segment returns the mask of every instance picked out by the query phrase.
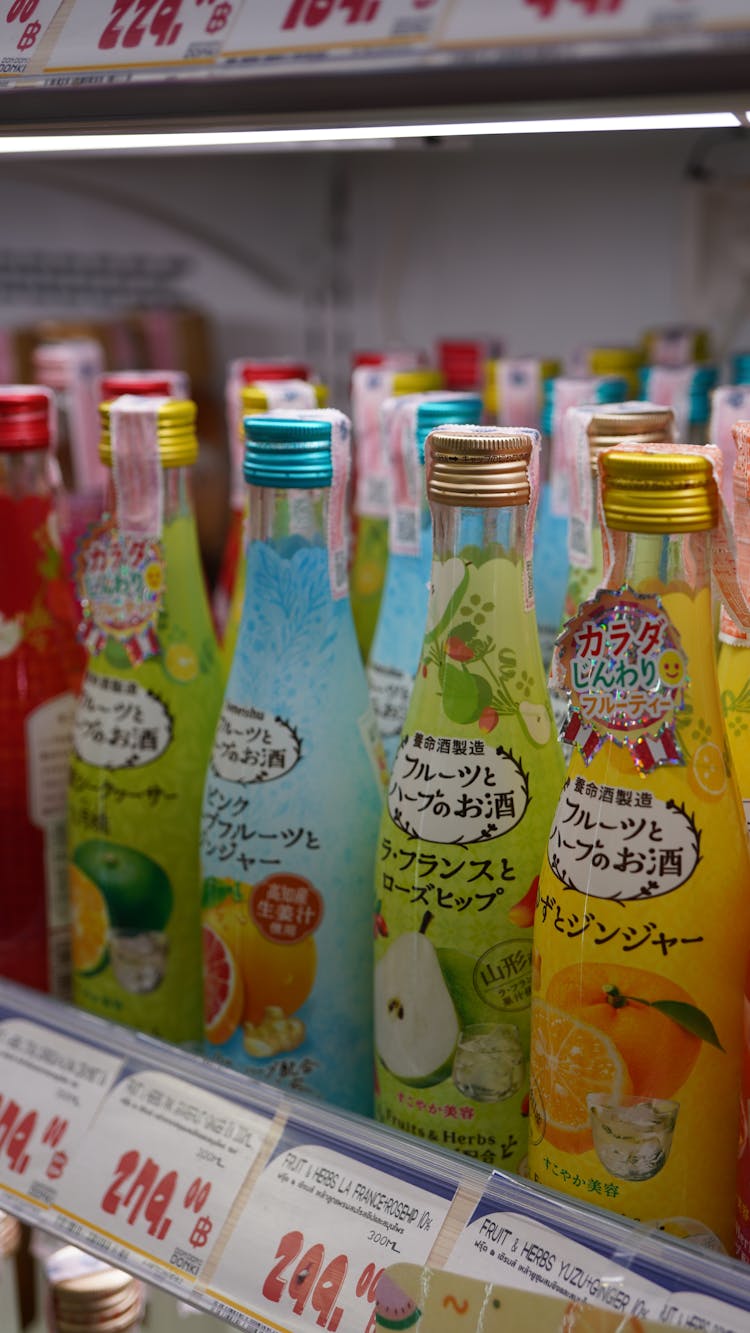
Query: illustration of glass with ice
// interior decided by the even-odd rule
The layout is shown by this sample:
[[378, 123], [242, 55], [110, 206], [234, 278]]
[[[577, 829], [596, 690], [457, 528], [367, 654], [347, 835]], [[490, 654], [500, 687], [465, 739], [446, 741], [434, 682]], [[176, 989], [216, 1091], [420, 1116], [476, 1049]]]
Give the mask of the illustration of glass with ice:
[[670, 1100], [626, 1095], [616, 1102], [604, 1094], [589, 1094], [586, 1099], [592, 1128], [594, 1150], [602, 1165], [613, 1175], [628, 1181], [642, 1181], [650, 1179], [659, 1173], [666, 1164], [672, 1144], [680, 1104]]
[[472, 1100], [479, 1102], [501, 1102], [514, 1095], [521, 1087], [526, 1066], [518, 1028], [514, 1024], [484, 1023], [469, 1025], [459, 1033], [453, 1065], [452, 1077], [457, 1090]]

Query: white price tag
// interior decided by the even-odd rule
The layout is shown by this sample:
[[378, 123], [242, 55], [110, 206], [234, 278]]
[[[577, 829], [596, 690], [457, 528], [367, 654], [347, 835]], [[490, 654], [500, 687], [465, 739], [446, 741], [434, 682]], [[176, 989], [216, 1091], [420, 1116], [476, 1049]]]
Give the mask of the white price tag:
[[240, 6], [242, 0], [76, 0], [47, 66], [48, 72], [82, 69], [137, 67], [150, 64], [167, 65], [190, 61], [212, 61], [220, 52], [230, 25]]
[[305, 1144], [282, 1152], [267, 1165], [225, 1248], [214, 1273], [208, 1294], [254, 1319], [267, 1321], [272, 1327], [290, 1330], [342, 1329], [349, 1333], [373, 1333], [375, 1326], [375, 1294], [380, 1272], [397, 1258], [424, 1265], [449, 1209], [449, 1201], [324, 1147]]
[[[0, 1023], [0, 1191], [13, 1196], [11, 1208], [33, 1218], [38, 1209], [54, 1203], [63, 1177], [65, 1189], [75, 1156], [100, 1105], [120, 1070], [121, 1060], [26, 1020], [9, 1019]], [[18, 1206], [19, 1199], [35, 1205], [31, 1212]]]
[[83, 1239], [116, 1262], [134, 1251], [144, 1257], [146, 1270], [150, 1268], [177, 1290], [189, 1288], [202, 1270], [248, 1172], [262, 1148], [270, 1121], [163, 1072], [146, 1071], [131, 1075], [118, 1084], [104, 1103], [87, 1139], [85, 1156], [78, 1160], [67, 1183], [64, 1227], [73, 1242]]
[[449, 1258], [448, 1267], [463, 1274], [515, 1289], [534, 1290], [607, 1308], [629, 1318], [659, 1318], [665, 1294], [662, 1288], [621, 1267], [594, 1250], [581, 1245], [529, 1218], [506, 1212], [483, 1213], [479, 1212], [461, 1234]]
[[410, 42], [424, 42], [429, 38], [441, 14], [446, 10], [448, 0], [278, 0], [272, 5], [245, 4], [233, 27], [225, 55], [256, 55], [322, 49], [327, 51]]
[[5, 0], [0, 5], [0, 77], [7, 77], [27, 72], [28, 67], [40, 45], [53, 18], [60, 5], [60, 0]]
[[750, 16], [746, 0], [704, 0], [686, 5], [669, 0], [510, 0], [503, 4], [487, 4], [485, 0], [456, 0], [439, 35], [439, 44], [449, 46], [488, 43], [505, 46], [566, 41], [581, 41], [654, 35], [655, 40], [669, 33], [693, 32], [730, 26], [745, 27], [750, 26]]

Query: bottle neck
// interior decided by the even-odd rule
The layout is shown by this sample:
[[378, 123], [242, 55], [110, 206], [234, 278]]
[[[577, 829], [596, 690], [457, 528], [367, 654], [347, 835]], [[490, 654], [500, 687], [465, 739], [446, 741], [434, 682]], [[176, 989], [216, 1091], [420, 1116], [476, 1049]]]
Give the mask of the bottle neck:
[[629, 533], [620, 535], [625, 538], [624, 553], [624, 579], [634, 590], [655, 591], [657, 584], [665, 588], [670, 584], [681, 583], [694, 595], [710, 586], [711, 564], [711, 530], [688, 533], [658, 534]]
[[[179, 518], [193, 518], [192, 482], [191, 469], [188, 467], [162, 468], [163, 504], [163, 523], [166, 528]], [[107, 486], [106, 512], [110, 515], [117, 517], [116, 493], [112, 473], [110, 468]]]
[[328, 488], [305, 489], [295, 488], [281, 489], [250, 485], [249, 490], [249, 540], [271, 543], [280, 555], [290, 556], [302, 545], [327, 546], [328, 510], [330, 492]]
[[49, 451], [45, 449], [31, 449], [4, 451], [0, 450], [0, 494], [15, 502], [30, 496], [52, 499], [52, 492], [50, 478], [50, 458]]
[[524, 543], [528, 512], [528, 505], [485, 508], [460, 507], [430, 501], [433, 525], [433, 550], [435, 558], [441, 561], [451, 557], [466, 557], [466, 550], [480, 552], [493, 550], [496, 555], [518, 556], [520, 568], [524, 552]]

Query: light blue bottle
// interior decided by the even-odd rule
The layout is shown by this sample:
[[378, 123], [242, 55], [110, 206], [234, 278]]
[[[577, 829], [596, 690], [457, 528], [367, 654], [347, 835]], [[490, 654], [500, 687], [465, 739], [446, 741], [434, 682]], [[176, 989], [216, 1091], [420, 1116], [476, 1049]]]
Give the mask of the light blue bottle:
[[246, 601], [204, 791], [201, 841], [207, 1053], [289, 1090], [311, 1093], [365, 1115], [372, 1110], [372, 878], [383, 791], [384, 765], [347, 596], [344, 505], [349, 461], [349, 423], [342, 415], [307, 413], [304, 419], [280, 416], [246, 419], [245, 480], [250, 484]]
[[425, 441], [432, 428], [448, 424], [480, 424], [483, 403], [479, 395], [435, 393], [396, 399], [388, 425], [391, 442], [391, 500], [389, 522], [389, 555], [385, 586], [367, 670], [370, 693], [389, 769], [393, 762], [408, 709], [414, 677], [422, 649], [432, 563], [432, 525], [424, 481]]

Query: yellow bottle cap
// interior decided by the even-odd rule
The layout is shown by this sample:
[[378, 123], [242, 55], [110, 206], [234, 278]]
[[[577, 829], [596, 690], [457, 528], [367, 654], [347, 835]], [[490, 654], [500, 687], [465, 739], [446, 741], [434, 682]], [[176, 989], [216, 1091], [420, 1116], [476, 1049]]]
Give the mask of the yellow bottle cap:
[[528, 432], [489, 426], [445, 426], [433, 430], [426, 439], [427, 491], [429, 499], [450, 505], [466, 507], [508, 507], [528, 504], [530, 499], [529, 463], [531, 458], [534, 436]]
[[698, 454], [682, 454], [677, 445], [675, 453], [654, 453], [615, 449], [599, 455], [604, 514], [608, 526], [615, 530], [648, 533], [672, 533], [709, 530], [717, 525], [719, 513], [719, 498], [711, 460]]
[[429, 369], [415, 369], [406, 371], [401, 370], [394, 372], [392, 391], [393, 395], [402, 395], [434, 391], [444, 388], [444, 377], [440, 371]]
[[[167, 468], [185, 466], [195, 463], [198, 453], [198, 441], [196, 433], [196, 405], [191, 400], [171, 400], [160, 402], [157, 413], [158, 442], [161, 466]], [[110, 429], [110, 415], [111, 401], [100, 405], [102, 432], [99, 445], [99, 454], [103, 463], [109, 467], [112, 463], [112, 455]], [[139, 398], [139, 403], [148, 403], [148, 398]]]
[[47, 1264], [47, 1276], [56, 1329], [60, 1333], [83, 1333], [86, 1329], [93, 1333], [106, 1328], [107, 1333], [124, 1333], [138, 1325], [143, 1311], [143, 1288], [137, 1279], [100, 1261], [84, 1256], [73, 1247], [65, 1247], [53, 1254]]

